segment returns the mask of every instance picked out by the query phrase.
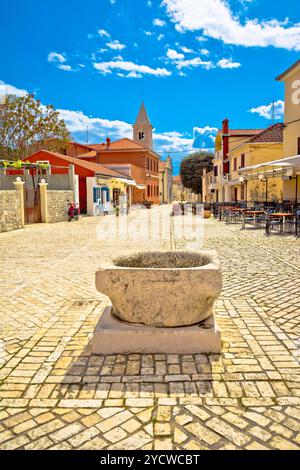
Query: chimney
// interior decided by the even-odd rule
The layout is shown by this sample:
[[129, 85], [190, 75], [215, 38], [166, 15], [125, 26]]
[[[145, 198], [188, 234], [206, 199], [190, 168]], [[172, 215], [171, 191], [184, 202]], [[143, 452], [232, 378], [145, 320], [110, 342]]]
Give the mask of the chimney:
[[107, 145], [106, 150], [110, 150], [111, 140], [108, 136], [106, 139], [106, 141]]
[[229, 173], [229, 162], [225, 162], [228, 158], [229, 146], [229, 121], [227, 118], [223, 120], [222, 125], [222, 130], [223, 150], [223, 174], [225, 175]]
[[225, 118], [222, 123], [222, 131], [223, 135], [226, 134], [228, 134], [229, 130], [229, 120], [226, 118]]

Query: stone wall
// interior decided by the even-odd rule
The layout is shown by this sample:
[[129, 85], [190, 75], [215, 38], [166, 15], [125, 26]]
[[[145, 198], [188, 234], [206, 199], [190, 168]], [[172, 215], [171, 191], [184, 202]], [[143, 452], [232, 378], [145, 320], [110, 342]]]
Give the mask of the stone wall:
[[0, 232], [6, 232], [22, 228], [21, 209], [21, 202], [20, 195], [19, 191], [13, 190], [0, 190]]
[[48, 212], [48, 223], [53, 223], [65, 221], [67, 220], [67, 201], [73, 201], [74, 197], [73, 191], [63, 190], [47, 190]]

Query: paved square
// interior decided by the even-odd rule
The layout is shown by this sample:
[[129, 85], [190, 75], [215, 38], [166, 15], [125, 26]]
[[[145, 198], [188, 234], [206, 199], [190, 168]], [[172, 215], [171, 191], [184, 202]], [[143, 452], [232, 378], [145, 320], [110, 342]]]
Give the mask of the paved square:
[[[79, 223], [27, 226], [24, 230], [0, 234], [0, 449], [266, 449], [300, 449], [300, 241], [292, 237], [265, 237], [263, 231], [240, 230], [240, 226], [229, 226], [214, 220], [204, 221], [204, 248], [217, 249], [222, 263], [224, 289], [216, 305], [216, 317], [222, 331], [223, 346], [221, 355], [130, 355], [92, 356], [89, 345], [95, 325], [108, 302], [94, 287], [94, 274], [100, 262], [115, 255], [143, 249], [161, 250], [190, 248], [193, 240], [186, 238], [173, 225], [166, 231], [158, 222], [159, 238], [137, 241], [134, 236], [124, 239], [97, 239], [98, 218], [82, 218]], [[145, 230], [149, 230], [149, 211], [143, 211]], [[138, 213], [133, 211], [129, 220], [134, 221]]]

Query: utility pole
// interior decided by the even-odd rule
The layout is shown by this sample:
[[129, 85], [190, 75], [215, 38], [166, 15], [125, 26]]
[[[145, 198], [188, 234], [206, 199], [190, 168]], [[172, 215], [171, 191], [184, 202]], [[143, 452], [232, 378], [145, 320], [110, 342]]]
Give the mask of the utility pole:
[[273, 98], [272, 107], [272, 123], [274, 126], [275, 122], [275, 101]]

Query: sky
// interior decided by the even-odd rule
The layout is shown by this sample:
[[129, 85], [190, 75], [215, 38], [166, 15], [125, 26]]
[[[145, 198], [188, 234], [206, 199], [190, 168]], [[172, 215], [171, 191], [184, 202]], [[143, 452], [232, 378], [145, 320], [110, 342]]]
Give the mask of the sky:
[[154, 149], [164, 157], [170, 152], [174, 166], [174, 174], [178, 173], [181, 159], [193, 150], [205, 148], [212, 151], [217, 130], [226, 116], [232, 128], [264, 128], [272, 124], [272, 104], [274, 100], [275, 120], [283, 119], [284, 103], [284, 86], [274, 78], [300, 58], [300, 16], [298, 0], [287, 0], [280, 2], [269, 0], [87, 0], [0, 0], [0, 38], [1, 50], [0, 73], [0, 95], [32, 93], [44, 104], [52, 104], [59, 110], [75, 140], [82, 142], [99, 143], [109, 137], [114, 140], [124, 137], [132, 137], [132, 128], [143, 97], [151, 121], [154, 127]]

